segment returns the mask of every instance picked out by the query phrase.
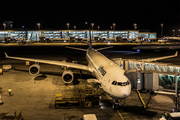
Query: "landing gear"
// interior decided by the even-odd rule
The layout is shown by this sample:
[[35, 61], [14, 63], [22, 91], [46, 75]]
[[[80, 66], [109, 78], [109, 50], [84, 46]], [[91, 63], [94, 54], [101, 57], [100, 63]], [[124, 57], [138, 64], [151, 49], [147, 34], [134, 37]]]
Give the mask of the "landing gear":
[[113, 107], [113, 109], [116, 110], [120, 108], [119, 104], [115, 104], [114, 102]]
[[119, 109], [121, 105], [119, 101], [118, 100], [114, 100], [113, 103], [112, 109], [113, 108], [115, 110]]

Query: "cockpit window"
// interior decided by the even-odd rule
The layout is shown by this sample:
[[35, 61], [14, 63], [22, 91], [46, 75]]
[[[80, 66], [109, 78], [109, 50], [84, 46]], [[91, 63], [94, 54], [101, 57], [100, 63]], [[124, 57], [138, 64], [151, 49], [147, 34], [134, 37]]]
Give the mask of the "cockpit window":
[[116, 82], [114, 81], [111, 83], [114, 84]]
[[115, 85], [121, 86], [125, 86], [130, 84], [129, 81], [125, 82], [121, 82], [113, 81], [112, 84]]
[[121, 86], [126, 86], [127, 84], [127, 82], [123, 82], [123, 85]]
[[114, 84], [117, 85], [117, 84], [116, 80]]
[[127, 83], [128, 86], [130, 84], [128, 80]]
[[118, 85], [122, 86], [122, 82], [118, 82]]

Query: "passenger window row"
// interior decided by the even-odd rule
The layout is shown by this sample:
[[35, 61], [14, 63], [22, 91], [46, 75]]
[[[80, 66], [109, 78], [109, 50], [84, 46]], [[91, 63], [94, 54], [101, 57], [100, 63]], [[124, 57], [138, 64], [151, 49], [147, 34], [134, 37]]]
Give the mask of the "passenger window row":
[[114, 85], [125, 86], [130, 84], [129, 81], [125, 82], [121, 82], [113, 81], [112, 84]]

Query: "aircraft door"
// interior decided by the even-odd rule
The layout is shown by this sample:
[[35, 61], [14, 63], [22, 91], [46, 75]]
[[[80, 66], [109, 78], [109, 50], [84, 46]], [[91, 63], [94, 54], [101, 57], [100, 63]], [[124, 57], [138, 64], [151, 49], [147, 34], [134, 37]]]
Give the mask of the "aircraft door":
[[110, 75], [109, 75], [107, 72], [103, 78], [103, 85], [105, 89], [108, 89], [110, 87], [108, 83]]

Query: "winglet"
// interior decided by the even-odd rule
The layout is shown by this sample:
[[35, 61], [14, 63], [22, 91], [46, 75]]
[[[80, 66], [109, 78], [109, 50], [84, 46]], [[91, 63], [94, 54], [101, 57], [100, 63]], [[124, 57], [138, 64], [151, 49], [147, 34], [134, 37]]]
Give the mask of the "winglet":
[[178, 51], [176, 51], [175, 56], [178, 56]]
[[7, 59], [8, 57], [8, 56], [6, 52], [4, 52], [4, 53], [6, 57]]

